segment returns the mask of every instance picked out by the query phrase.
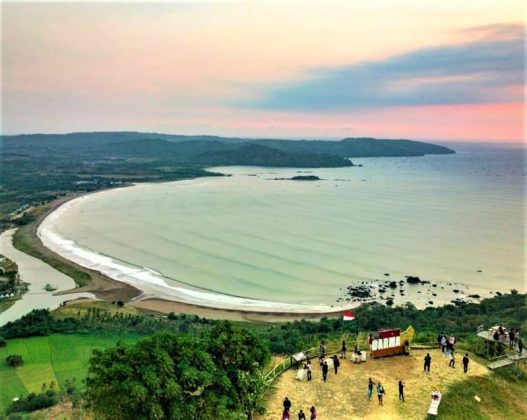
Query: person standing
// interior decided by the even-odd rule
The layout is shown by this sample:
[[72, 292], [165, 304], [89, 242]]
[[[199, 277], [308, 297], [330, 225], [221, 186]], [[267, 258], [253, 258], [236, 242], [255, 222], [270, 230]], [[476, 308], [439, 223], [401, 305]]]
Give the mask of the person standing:
[[312, 406], [310, 409], [310, 419], [313, 420], [317, 418], [317, 414], [315, 406]]
[[372, 396], [373, 392], [373, 389], [375, 384], [372, 379], [371, 376], [368, 380], [368, 399], [370, 400]]
[[347, 352], [346, 342], [344, 339], [342, 342], [341, 348], [341, 352], [340, 357], [342, 358], [346, 358], [346, 350]]
[[287, 412], [289, 415], [290, 409], [292, 405], [288, 397], [285, 397], [284, 401], [283, 402], [284, 412]]
[[405, 402], [404, 395], [404, 390], [405, 384], [401, 379], [398, 384], [399, 392], [399, 400], [403, 402]]
[[523, 347], [523, 343], [522, 339], [519, 339], [518, 344], [519, 355], [521, 356], [522, 355]]
[[464, 373], [467, 373], [468, 369], [469, 361], [468, 353], [466, 353], [462, 360]]
[[307, 367], [307, 380], [310, 381], [311, 381], [312, 377], [312, 367], [311, 360], [308, 360], [306, 365]]
[[453, 350], [450, 354], [449, 368], [450, 367], [455, 368], [455, 356]]
[[325, 345], [324, 340], [321, 340], [319, 347], [319, 358], [322, 359], [324, 358], [325, 354]]
[[442, 333], [437, 336], [437, 340], [439, 348], [441, 348], [442, 345], [441, 344], [443, 335]]
[[329, 368], [327, 363], [328, 362], [324, 361], [322, 367], [322, 371], [324, 383], [325, 382], [327, 381], [327, 377]]
[[371, 351], [372, 348], [373, 338], [372, 334], [369, 334], [368, 341], [369, 347]]
[[443, 354], [445, 353], [447, 345], [447, 341], [446, 336], [443, 335], [441, 339], [441, 349]]
[[383, 387], [381, 383], [380, 382], [377, 386], [377, 392], [379, 404], [381, 406], [383, 406], [383, 397], [385, 393], [384, 387]]
[[306, 418], [305, 414], [302, 409], [301, 409], [298, 414], [298, 420], [306, 420]]
[[424, 359], [424, 371], [426, 371], [430, 372], [431, 362], [431, 357], [429, 353], [428, 352]]
[[333, 359], [334, 370], [335, 376], [338, 372], [338, 369], [340, 365], [340, 362], [337, 356], [335, 355], [334, 354]]

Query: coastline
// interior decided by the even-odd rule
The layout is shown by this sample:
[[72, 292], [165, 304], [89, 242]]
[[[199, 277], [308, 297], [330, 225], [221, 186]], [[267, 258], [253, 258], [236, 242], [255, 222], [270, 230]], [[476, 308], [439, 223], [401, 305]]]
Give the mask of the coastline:
[[123, 300], [137, 307], [165, 313], [170, 312], [185, 312], [207, 317], [274, 322], [303, 318], [318, 319], [325, 316], [339, 316], [343, 311], [359, 306], [358, 303], [340, 306], [320, 305], [308, 305], [273, 302], [228, 295], [193, 288], [181, 283], [176, 287], [167, 285], [160, 274], [147, 268], [135, 267], [79, 247], [73, 242], [60, 237], [52, 228], [53, 221], [70, 206], [95, 194], [105, 193], [111, 189], [87, 194], [63, 197], [53, 202], [51, 207], [33, 224], [29, 230], [32, 240], [47, 253], [62, 261], [90, 274], [91, 280], [90, 284], [66, 292], [90, 292], [100, 299], [108, 301]]

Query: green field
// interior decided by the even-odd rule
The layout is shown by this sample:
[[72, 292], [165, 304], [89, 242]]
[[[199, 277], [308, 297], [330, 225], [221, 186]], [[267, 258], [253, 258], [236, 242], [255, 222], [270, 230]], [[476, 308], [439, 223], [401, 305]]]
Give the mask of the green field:
[[[82, 380], [86, 375], [89, 358], [93, 349], [101, 349], [114, 345], [120, 339], [126, 342], [134, 342], [140, 337], [135, 334], [120, 335], [116, 334], [86, 335], [69, 335], [55, 334], [48, 336], [9, 340], [7, 347], [0, 349], [0, 414], [4, 411], [14, 397], [24, 395], [30, 392], [40, 392], [43, 383], [49, 384], [52, 380], [60, 387], [64, 385], [66, 380], [75, 378], [78, 386], [82, 388]], [[11, 354], [18, 354], [23, 357], [24, 365], [19, 368], [12, 368], [7, 366], [4, 359]]]

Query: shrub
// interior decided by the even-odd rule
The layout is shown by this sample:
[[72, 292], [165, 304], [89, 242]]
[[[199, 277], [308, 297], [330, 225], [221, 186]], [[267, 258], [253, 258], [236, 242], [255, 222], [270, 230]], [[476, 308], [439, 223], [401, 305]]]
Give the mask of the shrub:
[[23, 361], [22, 356], [18, 355], [10, 355], [6, 357], [6, 362], [9, 366], [14, 367], [18, 367], [22, 365], [23, 363]]
[[4, 338], [0, 336], [0, 348], [5, 348], [7, 346], [7, 342]]
[[13, 401], [11, 405], [6, 409], [7, 413], [22, 412], [27, 412], [34, 411], [50, 407], [54, 405], [58, 402], [58, 395], [56, 391], [52, 389], [50, 389], [38, 394], [32, 393], [16, 401]]

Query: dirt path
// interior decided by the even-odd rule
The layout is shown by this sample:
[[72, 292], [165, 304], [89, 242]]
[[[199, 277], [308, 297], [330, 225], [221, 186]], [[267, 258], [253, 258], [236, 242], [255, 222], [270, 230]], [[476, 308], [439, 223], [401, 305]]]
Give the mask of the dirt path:
[[[423, 373], [423, 359], [427, 351], [416, 350], [409, 356], [399, 356], [380, 359], [372, 359], [359, 365], [355, 364], [348, 360], [342, 360], [337, 376], [330, 370], [327, 383], [323, 383], [318, 361], [314, 359], [313, 378], [311, 382], [295, 380], [295, 370], [286, 371], [274, 384], [268, 392], [266, 402], [267, 414], [258, 419], [281, 419], [283, 398], [287, 396], [292, 402], [291, 418], [296, 420], [296, 416], [300, 408], [307, 413], [313, 404], [317, 407], [317, 419], [346, 420], [363, 418], [370, 419], [421, 419], [426, 417], [432, 390], [437, 387], [444, 392], [449, 384], [462, 380], [468, 376], [480, 376], [488, 374], [488, 369], [472, 360], [470, 364], [468, 374], [464, 374], [459, 355], [455, 369], [448, 367], [448, 359], [438, 350], [429, 350], [432, 357], [431, 373]], [[376, 382], [381, 382], [386, 391], [384, 406], [380, 407], [375, 393], [370, 402], [367, 397], [367, 386], [368, 376]], [[398, 400], [398, 382], [401, 378], [406, 383], [404, 404]]]

